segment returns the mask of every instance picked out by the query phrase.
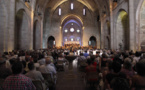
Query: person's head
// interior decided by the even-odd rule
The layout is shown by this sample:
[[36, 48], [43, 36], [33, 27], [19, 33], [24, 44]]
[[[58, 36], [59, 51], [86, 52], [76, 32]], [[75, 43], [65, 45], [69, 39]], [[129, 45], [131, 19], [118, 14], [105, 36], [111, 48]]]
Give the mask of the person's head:
[[91, 65], [92, 63], [91, 59], [88, 58], [87, 61], [88, 65]]
[[94, 62], [95, 58], [94, 54], [93, 56], [92, 54], [91, 57], [90, 57], [93, 62]]
[[139, 57], [140, 56], [140, 52], [137, 51], [135, 54], [136, 57]]
[[130, 86], [126, 79], [117, 77], [118, 78], [114, 78], [111, 82], [111, 88], [114, 90], [130, 90]]
[[32, 62], [31, 61], [28, 65], [29, 70], [33, 70], [34, 68], [34, 63]]
[[80, 56], [83, 56], [83, 53], [80, 53]]
[[142, 76], [145, 76], [145, 59], [143, 59], [139, 61], [136, 65], [137, 73]]
[[60, 52], [59, 57], [63, 57], [62, 52], [61, 54]]
[[23, 66], [21, 62], [19, 61], [15, 62], [14, 62], [11, 68], [14, 75], [15, 74], [20, 74], [22, 72]]
[[102, 56], [102, 58], [107, 58], [107, 55], [103, 53]]
[[116, 73], [120, 72], [121, 68], [121, 64], [119, 62], [115, 61], [112, 63], [112, 68], [115, 73]]
[[51, 62], [51, 58], [50, 57], [46, 57], [45, 60], [46, 64], [50, 64]]
[[131, 59], [129, 58], [125, 58], [124, 63], [124, 68], [128, 70], [131, 70], [132, 64], [131, 63]]

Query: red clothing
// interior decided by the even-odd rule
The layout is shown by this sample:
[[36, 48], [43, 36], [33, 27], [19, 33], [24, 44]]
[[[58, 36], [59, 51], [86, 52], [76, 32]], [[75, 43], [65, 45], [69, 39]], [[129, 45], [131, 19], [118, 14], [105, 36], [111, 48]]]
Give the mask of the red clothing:
[[36, 89], [31, 80], [31, 79], [21, 74], [17, 74], [19, 75], [14, 75], [8, 76], [4, 82], [2, 87], [3, 89], [4, 90], [36, 90]]
[[94, 65], [90, 65], [86, 67], [86, 77], [88, 81], [97, 81], [98, 79], [97, 75], [98, 76], [97, 74], [96, 76], [97, 71], [96, 67]]
[[90, 65], [86, 67], [86, 73], [89, 72], [96, 72], [96, 67], [94, 65]]
[[94, 62], [93, 64], [96, 68], [97, 66], [97, 62]]

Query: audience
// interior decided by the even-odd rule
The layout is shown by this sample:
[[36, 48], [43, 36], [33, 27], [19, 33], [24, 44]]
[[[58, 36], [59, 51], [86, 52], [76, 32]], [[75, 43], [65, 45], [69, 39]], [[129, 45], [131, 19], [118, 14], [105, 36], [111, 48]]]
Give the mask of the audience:
[[[76, 54], [78, 62], [78, 66], [83, 66], [86, 76], [91, 72], [96, 72], [97, 74], [95, 80], [99, 82], [96, 84], [100, 86], [102, 90], [108, 89], [109, 90], [140, 90], [140, 89], [144, 90], [145, 88], [145, 54], [137, 51], [134, 55], [133, 51], [105, 50], [98, 50], [86, 48], [81, 48], [83, 49], [79, 49], [81, 55], [77, 54]], [[67, 61], [64, 56], [65, 56], [65, 49], [60, 48], [62, 49], [54, 49], [31, 51], [24, 51], [22, 50], [20, 51], [4, 52], [0, 58], [0, 70], [1, 74], [0, 75], [0, 79], [5, 79], [3, 86], [4, 90], [34, 90], [36, 89], [32, 82], [32, 80], [38, 80], [42, 81], [44, 89], [46, 86], [42, 74], [47, 73], [51, 73], [52, 77], [55, 78], [55, 83], [56, 81], [57, 71], [55, 67], [56, 64], [57, 66], [57, 61], [62, 61], [67, 62]], [[71, 53], [77, 52], [77, 48], [73, 51]], [[84, 75], [84, 72], [80, 73], [82, 74], [83, 73]]]
[[7, 77], [4, 82], [2, 88], [5, 90], [36, 90], [35, 86], [33, 84], [31, 79], [22, 74], [21, 75], [23, 68], [22, 63], [18, 61], [16, 62], [14, 62], [12, 66], [12, 72], [13, 74]]

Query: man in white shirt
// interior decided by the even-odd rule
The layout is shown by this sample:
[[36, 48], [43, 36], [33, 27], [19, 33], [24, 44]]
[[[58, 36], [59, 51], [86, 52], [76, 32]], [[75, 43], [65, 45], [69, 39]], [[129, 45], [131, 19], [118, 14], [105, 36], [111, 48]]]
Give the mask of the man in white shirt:
[[48, 71], [54, 75], [57, 73], [55, 68], [51, 65], [51, 58], [50, 57], [46, 57], [45, 59], [46, 63], [46, 67]]

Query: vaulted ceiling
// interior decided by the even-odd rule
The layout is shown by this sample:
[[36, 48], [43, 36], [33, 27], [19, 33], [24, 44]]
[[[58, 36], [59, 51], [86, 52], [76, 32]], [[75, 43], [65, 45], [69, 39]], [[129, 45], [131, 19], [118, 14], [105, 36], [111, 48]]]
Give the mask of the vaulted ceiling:
[[38, 6], [41, 7], [44, 12], [46, 8], [50, 8], [51, 10], [52, 11], [53, 11], [62, 4], [68, 1], [73, 2], [73, 1], [77, 1], [81, 3], [85, 6], [90, 10], [93, 12], [98, 11], [101, 13], [104, 12], [109, 14], [109, 0], [37, 0], [36, 2], [36, 6], [40, 5]]

